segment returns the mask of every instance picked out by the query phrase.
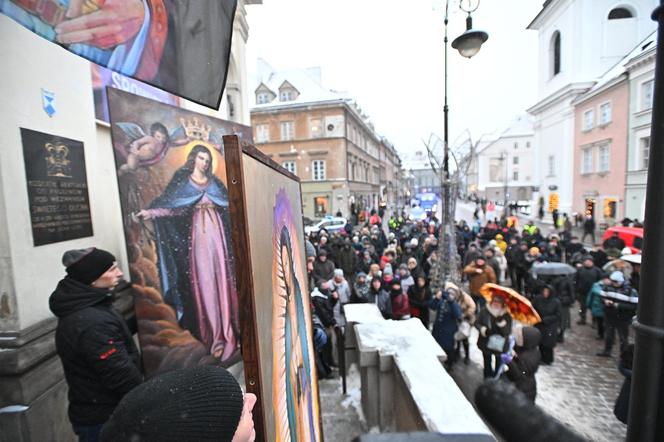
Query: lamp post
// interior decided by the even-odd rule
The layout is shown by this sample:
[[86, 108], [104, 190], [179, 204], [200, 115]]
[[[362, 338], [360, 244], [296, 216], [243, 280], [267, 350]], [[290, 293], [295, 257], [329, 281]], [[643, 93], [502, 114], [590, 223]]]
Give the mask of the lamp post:
[[[445, 1], [444, 33], [444, 59], [445, 63], [444, 74], [444, 135], [443, 139], [444, 147], [443, 165], [440, 177], [443, 203], [442, 218], [439, 233], [439, 255], [437, 266], [438, 276], [432, 279], [432, 289], [441, 288], [446, 280], [459, 281], [458, 262], [458, 255], [456, 247], [456, 228], [454, 224], [454, 218], [458, 187], [452, 183], [449, 168], [449, 129], [448, 82], [448, 44], [449, 0]], [[477, 10], [480, 0], [460, 0], [459, 5], [460, 9], [468, 14], [466, 21], [466, 31], [452, 42], [452, 47], [458, 50], [461, 55], [467, 58], [471, 58], [478, 53], [482, 45], [488, 38], [488, 33], [472, 29], [472, 22], [471, 13]]]
[[661, 191], [664, 186], [664, 174], [660, 171], [664, 160], [664, 71], [664, 0], [660, 0], [660, 4], [652, 14], [652, 19], [658, 22], [658, 33], [651, 132], [651, 147], [647, 181], [643, 257], [643, 264], [641, 268], [641, 291], [639, 299], [637, 317], [633, 324], [636, 337], [627, 434], [627, 442], [664, 440], [664, 380], [662, 375], [664, 368], [664, 281], [664, 264], [664, 229], [661, 221], [664, 216], [664, 201], [661, 196]]

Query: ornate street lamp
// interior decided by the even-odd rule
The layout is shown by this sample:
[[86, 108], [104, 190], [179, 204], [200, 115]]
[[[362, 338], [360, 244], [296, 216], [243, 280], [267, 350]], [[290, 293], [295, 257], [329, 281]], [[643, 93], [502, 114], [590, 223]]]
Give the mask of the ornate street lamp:
[[[435, 268], [435, 274], [432, 278], [432, 289], [442, 288], [445, 281], [460, 282], [458, 267], [458, 256], [456, 244], [456, 227], [454, 221], [458, 187], [452, 183], [449, 168], [449, 143], [448, 116], [449, 112], [448, 99], [448, 36], [449, 0], [446, 0], [444, 23], [445, 27], [444, 42], [444, 58], [445, 62], [444, 81], [444, 149], [443, 166], [441, 170], [441, 184], [443, 204], [442, 217], [439, 234], [438, 259]], [[481, 46], [488, 38], [488, 33], [472, 29], [472, 22], [471, 13], [477, 10], [480, 0], [459, 0], [459, 8], [468, 14], [466, 22], [467, 30], [453, 41], [452, 47], [459, 50], [462, 56], [469, 58], [477, 54]]]

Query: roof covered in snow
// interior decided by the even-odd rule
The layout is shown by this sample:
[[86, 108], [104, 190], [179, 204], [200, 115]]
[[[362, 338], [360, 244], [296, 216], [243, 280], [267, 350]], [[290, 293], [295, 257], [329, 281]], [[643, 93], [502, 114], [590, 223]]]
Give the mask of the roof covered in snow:
[[[263, 60], [259, 60], [257, 72], [252, 91], [256, 92], [260, 89], [264, 90], [266, 87], [275, 97], [268, 103], [257, 104], [257, 94], [252, 94], [251, 101], [251, 107], [257, 110], [280, 106], [331, 101], [351, 101], [346, 93], [325, 88], [322, 84], [322, 73], [320, 67], [297, 69], [276, 70]], [[289, 87], [295, 88], [294, 100], [280, 101], [280, 89]]]
[[575, 103], [580, 103], [593, 96], [613, 84], [622, 77], [626, 77], [627, 67], [633, 60], [645, 53], [656, 48], [657, 42], [657, 31], [655, 31], [641, 42], [629, 53], [615, 65], [599, 77], [593, 87], [592, 87], [575, 101]]

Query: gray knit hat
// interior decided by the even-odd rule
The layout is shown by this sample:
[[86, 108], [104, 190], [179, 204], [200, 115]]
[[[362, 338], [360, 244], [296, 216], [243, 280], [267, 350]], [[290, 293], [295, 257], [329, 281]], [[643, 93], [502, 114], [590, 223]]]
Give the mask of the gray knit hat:
[[240, 420], [244, 402], [242, 391], [237, 382], [229, 372], [223, 368], [210, 366], [200, 366], [192, 368], [171, 371], [153, 378], [137, 387], [124, 396], [107, 423], [103, 426], [100, 441], [105, 442], [135, 441], [146, 442], [203, 442], [207, 441], [224, 442], [231, 442]]

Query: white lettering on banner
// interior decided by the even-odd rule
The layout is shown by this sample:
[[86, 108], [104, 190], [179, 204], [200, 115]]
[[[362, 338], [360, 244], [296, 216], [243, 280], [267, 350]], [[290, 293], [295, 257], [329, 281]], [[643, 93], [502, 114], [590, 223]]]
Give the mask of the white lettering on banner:
[[128, 92], [147, 98], [158, 101], [163, 101], [155, 95], [144, 89], [138, 84], [130, 79], [116, 72], [112, 72], [111, 77], [113, 86], [124, 91]]

